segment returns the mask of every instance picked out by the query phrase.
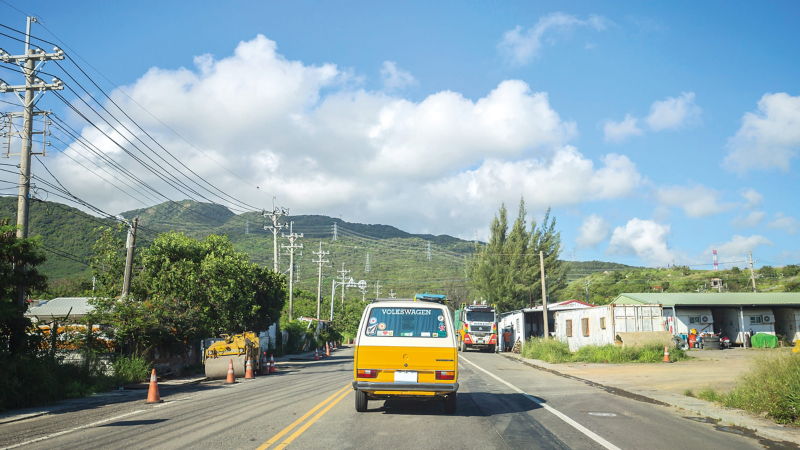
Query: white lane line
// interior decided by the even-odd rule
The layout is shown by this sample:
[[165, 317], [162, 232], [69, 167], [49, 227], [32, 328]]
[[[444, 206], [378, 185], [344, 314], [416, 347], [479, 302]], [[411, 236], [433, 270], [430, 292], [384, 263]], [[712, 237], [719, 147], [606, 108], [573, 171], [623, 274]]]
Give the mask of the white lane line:
[[45, 436], [28, 441], [20, 443], [0, 449], [1, 450], [7, 450], [42, 441], [67, 434], [76, 431], [119, 419], [146, 411], [147, 410], [138, 410], [124, 414], [85, 425], [84, 425]]
[[556, 416], [605, 448], [609, 450], [620, 450], [619, 447], [612, 444], [590, 430], [581, 425], [574, 420], [552, 407], [540, 401], [532, 395], [528, 394], [510, 383], [498, 377], [474, 363], [459, 355], [459, 360], [463, 360], [478, 369], [517, 392], [523, 395], [530, 400]]

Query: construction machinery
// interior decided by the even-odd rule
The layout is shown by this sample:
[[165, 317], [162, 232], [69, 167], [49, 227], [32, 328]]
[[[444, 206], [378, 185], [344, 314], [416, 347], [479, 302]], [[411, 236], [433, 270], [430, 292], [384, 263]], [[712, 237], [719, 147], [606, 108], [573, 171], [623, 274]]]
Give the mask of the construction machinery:
[[496, 311], [495, 305], [487, 305], [485, 301], [480, 304], [473, 302], [472, 306], [462, 302], [461, 308], [454, 313], [457, 335], [458, 347], [461, 352], [465, 351], [469, 348], [475, 348], [484, 349], [494, 353], [497, 343], [497, 334]]
[[203, 360], [206, 377], [210, 379], [224, 379], [227, 375], [230, 361], [233, 360], [234, 375], [242, 378], [245, 374], [247, 359], [251, 359], [251, 363], [254, 370], [260, 370], [262, 363], [267, 364], [261, 358], [259, 340], [255, 333], [247, 331], [240, 334], [230, 335], [221, 333], [220, 338], [206, 339], [204, 343]]

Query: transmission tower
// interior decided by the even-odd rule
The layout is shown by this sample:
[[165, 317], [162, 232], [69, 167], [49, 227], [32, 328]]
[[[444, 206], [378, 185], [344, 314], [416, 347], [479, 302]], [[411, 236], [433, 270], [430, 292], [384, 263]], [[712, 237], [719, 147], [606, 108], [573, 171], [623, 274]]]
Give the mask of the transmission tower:
[[282, 224], [278, 222], [281, 216], [289, 216], [289, 208], [277, 207], [274, 205], [276, 197], [273, 197], [273, 208], [272, 212], [263, 212], [263, 217], [269, 217], [272, 222], [272, 226], [265, 225], [264, 229], [273, 232], [273, 244], [274, 250], [273, 254], [274, 266], [273, 271], [279, 274], [279, 257], [277, 239], [279, 231], [287, 225], [284, 223]]
[[431, 254], [431, 244], [429, 241], [427, 244], [427, 260], [429, 260], [430, 261], [432, 259]]
[[336, 241], [337, 239], [337, 225], [335, 222], [333, 225], [333, 236], [332, 240]]
[[366, 254], [365, 273], [370, 273], [370, 256], [368, 252]]
[[322, 269], [323, 265], [331, 262], [322, 258], [325, 256], [331, 253], [330, 252], [322, 250], [322, 243], [320, 240], [319, 245], [319, 252], [311, 252], [315, 255], [320, 259], [311, 261], [315, 263], [318, 263], [319, 267], [318, 276], [318, 283], [317, 306], [317, 315], [316, 317], [319, 322], [320, 316], [321, 292], [321, 287]]
[[248, 235], [249, 235], [249, 218], [246, 219], [245, 230], [245, 234]]
[[289, 245], [282, 245], [281, 247], [288, 250], [290, 257], [289, 291], [289, 320], [291, 321], [293, 317], [293, 297], [294, 275], [294, 254], [296, 249], [302, 249], [304, 244], [295, 244], [296, 240], [303, 237], [303, 234], [294, 233], [292, 229], [293, 222], [289, 222], [290, 231], [289, 235], [282, 234], [282, 236], [288, 239], [290, 243]]

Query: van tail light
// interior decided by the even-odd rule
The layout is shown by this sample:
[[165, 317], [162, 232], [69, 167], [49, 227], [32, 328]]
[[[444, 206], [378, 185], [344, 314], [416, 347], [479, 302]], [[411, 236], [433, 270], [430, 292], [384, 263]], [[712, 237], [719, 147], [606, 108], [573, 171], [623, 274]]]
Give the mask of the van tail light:
[[435, 371], [435, 379], [438, 380], [454, 380], [455, 378], [455, 372], [453, 371]]
[[374, 369], [358, 369], [357, 372], [357, 378], [377, 378], [377, 373], [378, 371]]

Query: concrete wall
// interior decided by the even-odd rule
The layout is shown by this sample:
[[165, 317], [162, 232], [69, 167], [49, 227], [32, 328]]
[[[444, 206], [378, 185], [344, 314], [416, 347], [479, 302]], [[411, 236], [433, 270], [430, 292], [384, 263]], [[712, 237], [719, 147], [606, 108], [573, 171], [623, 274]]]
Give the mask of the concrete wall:
[[522, 311], [518, 311], [506, 315], [501, 318], [498, 323], [498, 338], [502, 343], [503, 339], [503, 334], [506, 329], [511, 329], [511, 338], [510, 342], [512, 346], [517, 340], [524, 341], [525, 319], [525, 315]]
[[800, 308], [774, 308], [773, 310], [775, 314], [775, 330], [776, 334], [783, 335], [792, 343], [800, 339]]
[[[571, 351], [575, 351], [584, 345], [605, 345], [614, 343], [613, 310], [613, 305], [608, 305], [591, 308], [556, 312], [555, 317], [557, 339], [568, 344]], [[584, 335], [582, 324], [583, 319], [588, 319], [588, 336]], [[571, 321], [572, 337], [568, 336], [570, 327], [568, 321]]]

